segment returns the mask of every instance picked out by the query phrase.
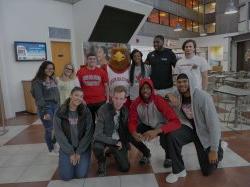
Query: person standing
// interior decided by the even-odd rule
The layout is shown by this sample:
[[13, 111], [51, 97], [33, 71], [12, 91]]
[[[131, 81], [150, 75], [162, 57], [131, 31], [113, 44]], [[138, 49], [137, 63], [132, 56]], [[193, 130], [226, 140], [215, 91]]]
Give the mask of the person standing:
[[82, 178], [86, 176], [91, 160], [91, 143], [93, 138], [94, 128], [91, 114], [87, 106], [82, 104], [83, 98], [83, 93], [80, 87], [74, 87], [71, 92], [70, 96], [58, 110], [55, 115], [54, 120], [55, 135], [58, 142], [60, 146], [59, 157], [59, 173], [62, 180], [70, 180], [74, 178]]
[[165, 48], [163, 47], [164, 43], [164, 38], [162, 35], [158, 35], [154, 37], [153, 45], [155, 50], [149, 53], [146, 59], [145, 63], [150, 65], [151, 67], [151, 72], [150, 77], [153, 82], [154, 88], [156, 89], [156, 93], [164, 97], [167, 95], [165, 94], [171, 93], [173, 90], [173, 83], [172, 68], [176, 66], [175, 65], [177, 60], [175, 55], [172, 51], [171, 49]]
[[96, 113], [100, 106], [109, 101], [109, 93], [108, 80], [107, 73], [102, 69], [98, 67], [97, 66], [97, 58], [95, 54], [94, 53], [91, 53], [87, 54], [87, 65], [82, 67], [77, 73], [77, 76], [84, 94], [84, 99], [87, 105], [90, 110], [92, 115], [93, 122], [95, 125], [95, 119]]
[[76, 86], [80, 86], [79, 80], [76, 77], [75, 73], [75, 69], [73, 65], [71, 64], [66, 64], [64, 67], [63, 71], [60, 77], [57, 77], [58, 89], [59, 89], [60, 97], [60, 104], [63, 104], [65, 101], [70, 95], [72, 89]]
[[53, 117], [55, 112], [59, 106], [60, 104], [60, 96], [57, 84], [57, 82], [54, 77], [55, 66], [54, 65], [51, 61], [44, 61], [40, 66], [32, 82], [31, 92], [35, 100], [37, 107], [39, 116], [45, 129], [45, 139], [49, 152], [49, 154], [53, 155], [57, 155], [56, 150], [54, 150], [54, 144], [52, 140], [53, 121]]
[[182, 48], [185, 54], [185, 56], [177, 62], [176, 67], [176, 72], [177, 74], [184, 73], [188, 73], [192, 76], [193, 76], [192, 80], [194, 81], [194, 87], [205, 90], [207, 90], [208, 82], [208, 74], [209, 66], [206, 60], [202, 57], [196, 55], [196, 48], [197, 46], [195, 41], [191, 39], [190, 39], [188, 40], [187, 40], [183, 43]]

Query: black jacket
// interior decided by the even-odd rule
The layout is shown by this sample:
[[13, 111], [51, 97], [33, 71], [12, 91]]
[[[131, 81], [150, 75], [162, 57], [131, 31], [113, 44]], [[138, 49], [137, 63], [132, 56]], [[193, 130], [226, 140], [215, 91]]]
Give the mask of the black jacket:
[[69, 106], [66, 101], [66, 104], [63, 104], [58, 110], [54, 118], [54, 122], [55, 134], [57, 141], [59, 144], [62, 151], [68, 154], [71, 154], [76, 153], [80, 154], [84, 152], [89, 148], [91, 144], [93, 139], [94, 127], [91, 114], [89, 110], [86, 106], [82, 104], [78, 106], [77, 110], [78, 114], [78, 120], [77, 124], [78, 130], [78, 137], [79, 143], [78, 147], [74, 148], [72, 145], [71, 140], [71, 136], [69, 120], [68, 121]]
[[[115, 124], [114, 125], [114, 120], [115, 110], [113, 106], [113, 104], [109, 103], [102, 105], [98, 111], [96, 124], [94, 136], [94, 141], [96, 141], [104, 143], [110, 145], [115, 145], [119, 142], [116, 140], [112, 139], [112, 136]], [[124, 148], [128, 149], [129, 147], [129, 138], [130, 134], [129, 134], [127, 126], [128, 124], [128, 110], [124, 107], [122, 107], [120, 111], [119, 122], [119, 127], [118, 132], [120, 139], [121, 142]]]

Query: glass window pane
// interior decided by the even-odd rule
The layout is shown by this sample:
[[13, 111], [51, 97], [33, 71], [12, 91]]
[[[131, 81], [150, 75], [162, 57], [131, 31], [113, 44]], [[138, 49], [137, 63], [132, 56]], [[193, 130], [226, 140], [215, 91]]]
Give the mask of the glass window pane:
[[159, 10], [155, 9], [154, 8], [148, 18], [148, 21], [154, 23], [159, 23]]
[[185, 6], [185, 0], [179, 0], [179, 4]]
[[207, 34], [208, 33], [214, 33], [216, 30], [216, 23], [212, 23], [210, 24], [206, 24], [205, 26]]
[[182, 28], [185, 29], [186, 29], [186, 19], [181, 17], [179, 17], [178, 21]]
[[210, 13], [214, 13], [215, 11], [216, 3], [209, 3], [205, 5], [205, 12], [206, 14]]
[[193, 8], [192, 3], [193, 5], [193, 0], [186, 0], [186, 7], [193, 9], [191, 8]]
[[188, 20], [187, 18], [186, 23], [186, 28], [188, 31], [192, 31], [192, 20]]
[[193, 32], [199, 32], [199, 24], [197, 22], [193, 22]]
[[161, 11], [160, 12], [160, 24], [164, 25], [169, 26], [169, 13]]
[[170, 27], [176, 27], [176, 25], [178, 21], [178, 17], [174, 15], [170, 14]]
[[198, 11], [199, 4], [198, 0], [193, 0], [193, 9], [197, 11]]
[[199, 13], [204, 13], [204, 5], [199, 5]]

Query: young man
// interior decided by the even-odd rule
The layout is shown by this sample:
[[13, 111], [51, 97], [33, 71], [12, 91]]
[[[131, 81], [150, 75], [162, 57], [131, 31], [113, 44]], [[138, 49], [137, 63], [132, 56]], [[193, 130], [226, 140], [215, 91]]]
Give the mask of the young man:
[[123, 106], [126, 101], [126, 88], [122, 86], [118, 86], [114, 88], [112, 96], [112, 103], [107, 103], [100, 107], [98, 111], [96, 126], [94, 135], [94, 139], [93, 150], [96, 157], [98, 161], [98, 176], [106, 176], [106, 157], [105, 153], [106, 153], [108, 149], [110, 153], [114, 155], [118, 166], [118, 169], [122, 172], [126, 172], [129, 170], [130, 166], [128, 159], [129, 135], [127, 127], [128, 113], [127, 108]]
[[172, 51], [171, 49], [165, 48], [163, 47], [164, 43], [164, 37], [161, 35], [156, 35], [154, 39], [153, 45], [155, 50], [149, 53], [145, 62], [145, 63], [150, 65], [151, 67], [151, 73], [150, 77], [158, 94], [164, 97], [167, 93], [171, 93], [173, 90], [172, 66], [174, 68], [177, 60], [175, 55]]
[[93, 122], [95, 125], [95, 117], [96, 113], [100, 106], [104, 104], [107, 100], [107, 103], [109, 98], [108, 78], [106, 72], [102, 69], [98, 67], [97, 66], [97, 59], [95, 54], [94, 53], [90, 53], [88, 54], [87, 55], [87, 65], [82, 67], [77, 73], [77, 76], [84, 94], [84, 101], [85, 99], [87, 105], [90, 110], [92, 115]]
[[186, 177], [186, 172], [182, 158], [181, 153], [182, 146], [191, 142], [194, 143], [196, 148], [199, 162], [203, 175], [207, 176], [211, 174], [213, 170], [217, 168], [218, 161], [221, 161], [223, 157], [223, 151], [220, 144], [221, 133], [220, 128], [220, 124], [213, 101], [210, 95], [206, 92], [193, 86], [194, 81], [190, 80], [192, 77], [185, 74], [181, 74], [177, 76], [177, 89], [175, 95], [179, 98], [180, 102], [179, 104], [175, 105], [176, 113], [177, 113], [182, 124], [182, 127], [168, 136], [168, 145], [169, 155], [172, 160], [172, 169], [173, 173], [169, 174], [166, 178], [167, 183], [173, 183], [177, 181], [179, 177]]
[[193, 40], [187, 40], [183, 43], [182, 47], [183, 51], [184, 51], [185, 55], [182, 59], [178, 60], [177, 64], [175, 69], [177, 74], [184, 73], [188, 73], [192, 75], [193, 77], [194, 82], [195, 86], [196, 87], [200, 89], [206, 90], [208, 85], [208, 74], [209, 66], [206, 60], [202, 57], [196, 55], [196, 42]]
[[[168, 158], [167, 142], [166, 140], [167, 134], [180, 128], [180, 123], [174, 111], [170, 107], [166, 101], [160, 96], [154, 94], [153, 82], [149, 79], [145, 78], [140, 81], [139, 96], [133, 103], [130, 108], [129, 127], [130, 132], [135, 139], [143, 144], [142, 141], [149, 141], [155, 138], [159, 135], [160, 137], [160, 143], [166, 153], [166, 157], [164, 163], [164, 167], [171, 167], [171, 162]], [[149, 159], [149, 157], [145, 159]]]

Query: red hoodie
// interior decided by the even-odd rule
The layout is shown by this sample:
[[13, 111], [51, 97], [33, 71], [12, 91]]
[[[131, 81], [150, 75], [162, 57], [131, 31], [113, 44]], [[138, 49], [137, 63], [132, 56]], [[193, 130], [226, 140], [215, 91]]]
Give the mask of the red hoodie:
[[140, 91], [142, 86], [146, 83], [151, 86], [152, 94], [150, 97], [150, 101], [146, 104], [141, 97], [141, 93], [137, 98], [137, 99], [132, 102], [130, 109], [129, 121], [129, 125], [128, 125], [130, 133], [132, 134], [136, 131], [138, 123], [140, 122], [147, 126], [152, 127], [153, 129], [157, 128], [161, 128], [161, 129], [164, 133], [168, 133], [172, 131], [176, 130], [181, 127], [180, 122], [177, 116], [173, 110], [169, 105], [161, 96], [157, 95], [155, 95], [154, 90], [153, 84], [151, 80], [147, 78], [145, 78], [140, 81]]

